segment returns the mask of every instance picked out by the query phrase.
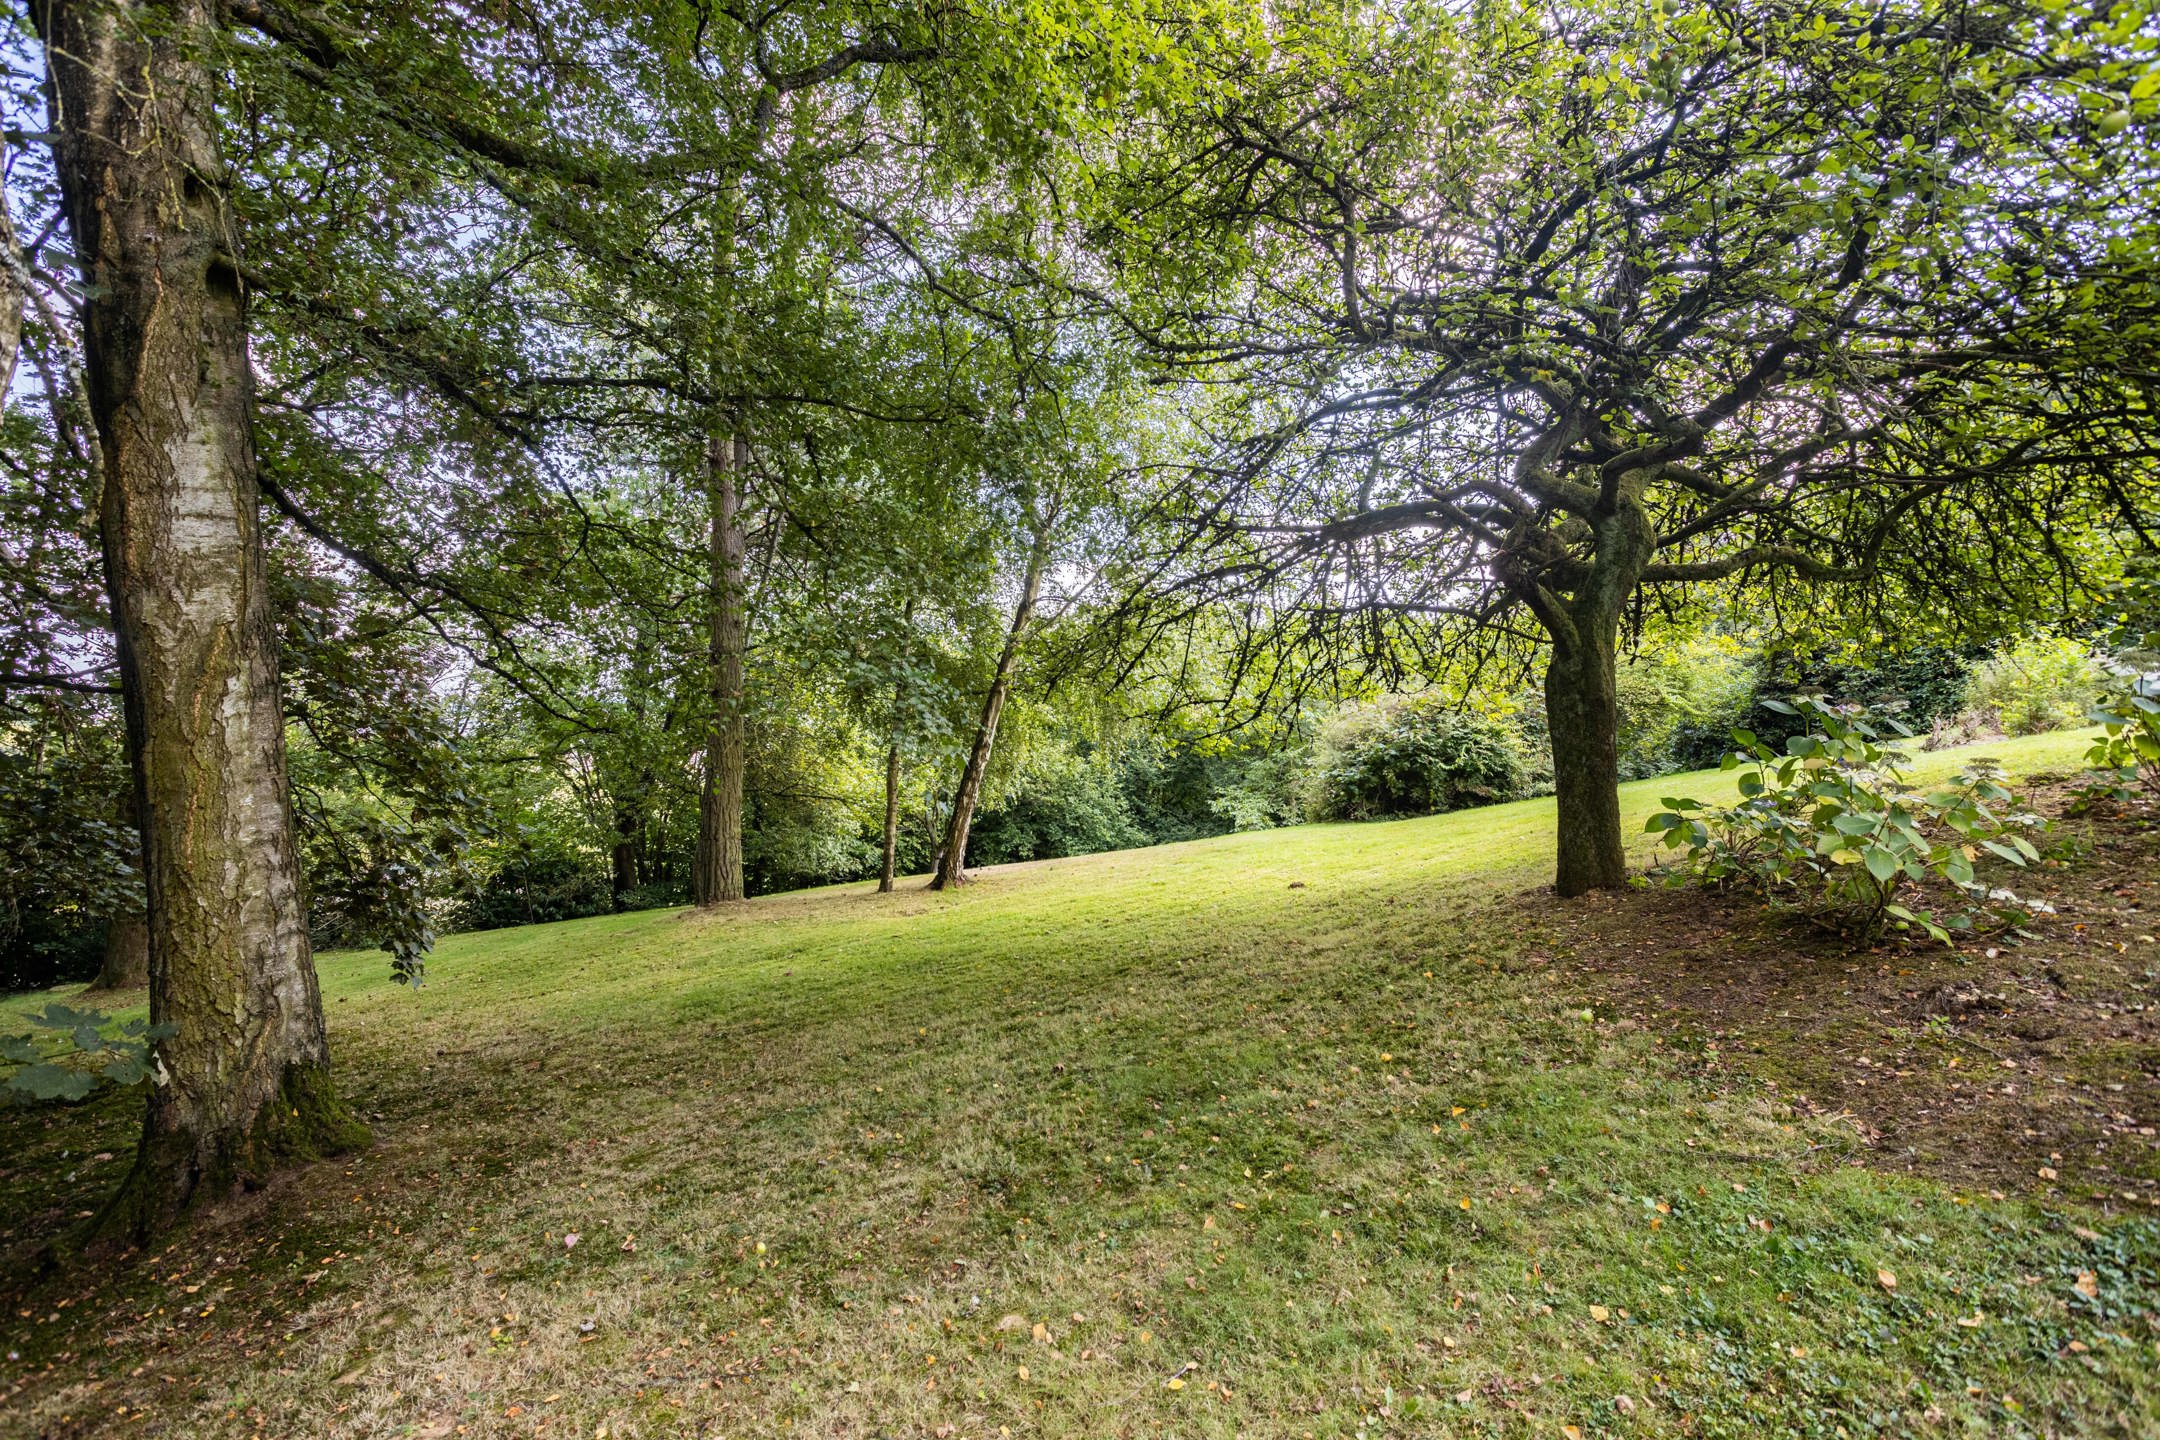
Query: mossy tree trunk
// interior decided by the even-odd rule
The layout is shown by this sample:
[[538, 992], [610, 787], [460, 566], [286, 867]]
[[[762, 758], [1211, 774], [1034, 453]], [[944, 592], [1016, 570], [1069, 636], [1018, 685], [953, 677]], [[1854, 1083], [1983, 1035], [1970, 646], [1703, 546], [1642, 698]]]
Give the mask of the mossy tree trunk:
[[1556, 892], [1565, 897], [1627, 886], [1629, 875], [1618, 800], [1619, 764], [1616, 662], [1619, 627], [1638, 580], [1656, 547], [1647, 513], [1631, 489], [1621, 489], [1609, 510], [1589, 521], [1593, 542], [1588, 561], [1568, 561], [1567, 594], [1555, 594], [1535, 562], [1516, 571], [1510, 581], [1529, 603], [1552, 640], [1544, 688], [1554, 770], [1557, 818]]
[[746, 541], [742, 524], [742, 476], [748, 471], [749, 443], [739, 435], [712, 437], [708, 443], [704, 465], [709, 515], [708, 560], [708, 675], [710, 716], [705, 748], [699, 834], [692, 884], [693, 903], [705, 907], [744, 899], [742, 822], [745, 765]]
[[144, 848], [151, 1019], [177, 1028], [157, 1049], [166, 1078], [152, 1089], [137, 1164], [99, 1223], [112, 1236], [149, 1234], [198, 1203], [213, 1203], [288, 1161], [362, 1144], [366, 1134], [336, 1101], [295, 853], [275, 648], [259, 535], [246, 308], [204, 54], [216, 36], [209, 4], [60, 0], [32, 7], [43, 30], [62, 196], [86, 290], [84, 330], [90, 405], [104, 459], [101, 526], [132, 743]]

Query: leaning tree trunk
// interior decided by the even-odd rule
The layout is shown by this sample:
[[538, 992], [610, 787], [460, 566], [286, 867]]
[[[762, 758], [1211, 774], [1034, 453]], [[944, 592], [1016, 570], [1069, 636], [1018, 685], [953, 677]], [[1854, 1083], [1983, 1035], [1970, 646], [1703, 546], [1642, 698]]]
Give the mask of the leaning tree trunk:
[[1047, 524], [1038, 533], [1027, 563], [1022, 592], [997, 663], [959, 788], [955, 796], [930, 888], [940, 890], [966, 882], [965, 858], [968, 836], [1021, 643], [1032, 618], [1048, 556]]
[[1537, 608], [1553, 641], [1544, 690], [1554, 766], [1557, 818], [1556, 892], [1564, 897], [1627, 886], [1629, 873], [1618, 799], [1619, 768], [1616, 663], [1618, 627], [1637, 580], [1654, 546], [1648, 520], [1638, 504], [1624, 498], [1619, 512], [1596, 521], [1597, 550], [1588, 576], [1570, 599], [1556, 602], [1549, 594]]
[[247, 317], [204, 54], [213, 38], [211, 6], [199, 1], [56, 0], [33, 7], [43, 27], [62, 196], [85, 286], [84, 336], [91, 407], [104, 459], [101, 524], [143, 830], [152, 1022], [175, 1027], [156, 1047], [165, 1077], [150, 1093], [145, 1133], [129, 1179], [99, 1219], [104, 1233], [146, 1234], [198, 1202], [214, 1202], [288, 1162], [365, 1143], [365, 1133], [336, 1100], [296, 858], [275, 650], [258, 524]]
[[705, 465], [709, 511], [708, 675], [710, 716], [706, 745], [699, 835], [692, 881], [693, 902], [701, 907], [744, 899], [742, 828], [745, 759], [744, 690], [746, 635], [745, 539], [741, 519], [741, 478], [748, 468], [748, 443], [743, 437], [714, 436], [708, 441]]

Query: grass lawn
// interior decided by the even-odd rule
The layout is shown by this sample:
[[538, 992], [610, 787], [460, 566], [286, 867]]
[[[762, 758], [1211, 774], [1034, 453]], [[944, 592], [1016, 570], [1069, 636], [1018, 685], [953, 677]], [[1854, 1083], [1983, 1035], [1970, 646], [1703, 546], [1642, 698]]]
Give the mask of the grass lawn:
[[[1550, 800], [1401, 823], [1318, 826], [994, 870], [954, 895], [849, 886], [757, 900], [718, 917], [662, 911], [450, 938], [417, 995], [394, 986], [381, 954], [321, 958], [340, 1086], [372, 1120], [375, 1149], [295, 1175], [236, 1216], [195, 1226], [160, 1253], [7, 1291], [0, 1434], [230, 1436], [1162, 1436], [2160, 1434], [2159, 1225], [2041, 1190], [2002, 1197], [1867, 1167], [1852, 1123], [1792, 1106], [1763, 1079], [1615, 1016], [1549, 955], [1571, 906], [1549, 895]], [[125, 1166], [138, 1100], [0, 1119], [0, 1244], [21, 1250], [94, 1202]], [[2085, 741], [2075, 734], [1987, 746], [2017, 770], [2071, 769]], [[1665, 794], [1729, 795], [1730, 777], [1711, 773], [1626, 786], [1631, 831]], [[43, 995], [0, 1005], [9, 1023]]]

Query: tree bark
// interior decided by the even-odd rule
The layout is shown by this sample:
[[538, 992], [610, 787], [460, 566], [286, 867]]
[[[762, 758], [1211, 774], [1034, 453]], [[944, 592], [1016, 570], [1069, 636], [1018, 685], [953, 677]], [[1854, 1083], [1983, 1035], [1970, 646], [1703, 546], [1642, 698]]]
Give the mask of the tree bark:
[[30, 281], [13, 225], [11, 213], [4, 190], [0, 190], [0, 402], [4, 402], [12, 381], [19, 355]]
[[900, 747], [895, 743], [888, 748], [885, 787], [885, 809], [882, 842], [882, 859], [878, 893], [889, 893], [894, 889], [899, 805]]
[[149, 934], [146, 920], [140, 915], [114, 916], [109, 922], [104, 942], [100, 970], [89, 988], [94, 991], [119, 991], [145, 988], [149, 983]]
[[627, 908], [627, 896], [640, 885], [641, 860], [643, 847], [642, 816], [630, 807], [618, 806], [615, 817], [616, 837], [611, 852], [611, 905], [618, 914]]
[[1628, 885], [1629, 875], [1618, 800], [1616, 657], [1619, 624], [1642, 570], [1655, 550], [1654, 534], [1646, 512], [1630, 489], [1622, 492], [1611, 511], [1592, 520], [1594, 545], [1588, 572], [1569, 598], [1561, 599], [1538, 587], [1530, 602], [1553, 640], [1544, 689], [1555, 779], [1557, 822], [1556, 892], [1564, 898]]
[[708, 613], [709, 621], [708, 677], [710, 710], [700, 811], [700, 829], [692, 887], [694, 904], [705, 907], [744, 899], [742, 826], [745, 755], [743, 706], [747, 627], [746, 612], [745, 538], [741, 521], [741, 477], [748, 469], [749, 447], [745, 437], [713, 435], [706, 444], [705, 473], [710, 520]]
[[1617, 795], [1618, 761], [1615, 659], [1617, 628], [1586, 617], [1566, 644], [1555, 641], [1545, 680], [1545, 696], [1554, 770], [1557, 816], [1557, 863], [1555, 889], [1563, 897], [1625, 886], [1629, 877]]
[[296, 858], [275, 650], [258, 525], [247, 314], [203, 54], [214, 37], [211, 7], [199, 1], [54, 0], [33, 6], [45, 44], [62, 198], [85, 285], [84, 334], [90, 405], [104, 459], [101, 525], [143, 831], [151, 1021], [177, 1027], [156, 1049], [165, 1078], [150, 1091], [145, 1131], [131, 1175], [97, 1221], [100, 1234], [144, 1236], [190, 1209], [261, 1181], [279, 1164], [365, 1144], [366, 1134], [336, 1100]]
[[978, 727], [948, 821], [946, 832], [929, 889], [940, 890], [966, 883], [965, 858], [969, 832], [1022, 640], [1032, 619], [1049, 553], [1049, 524], [1039, 526], [1027, 563], [1022, 591], [987, 694]]

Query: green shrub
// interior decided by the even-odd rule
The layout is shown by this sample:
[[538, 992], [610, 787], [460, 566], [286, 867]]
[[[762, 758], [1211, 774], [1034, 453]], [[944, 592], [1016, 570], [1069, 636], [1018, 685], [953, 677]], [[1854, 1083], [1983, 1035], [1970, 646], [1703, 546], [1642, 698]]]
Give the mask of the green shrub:
[[2028, 735], [2081, 726], [2106, 689], [2107, 673], [2083, 643], [2059, 637], [2040, 636], [2020, 640], [1978, 665], [1968, 679], [1964, 708], [1980, 725], [2007, 735]]
[[[1975, 762], [1948, 785], [1923, 793], [1904, 780], [1905, 754], [1885, 733], [1907, 734], [1895, 721], [1808, 697], [1772, 709], [1789, 710], [1807, 726], [1777, 751], [1745, 729], [1733, 734], [1739, 748], [1726, 757], [1725, 768], [1739, 770], [1740, 802], [1721, 809], [1690, 799], [1666, 799], [1646, 827], [1686, 856], [1670, 875], [1673, 883], [1744, 886], [1772, 900], [1790, 897], [1818, 921], [1864, 945], [1887, 930], [1920, 931], [1947, 944], [1952, 929], [1969, 929], [1987, 914], [2000, 924], [2019, 923], [2029, 909], [2010, 892], [1979, 881], [1974, 866], [1983, 851], [2020, 868], [2038, 857], [2028, 835], [2044, 825], [2004, 783], [2001, 771], [1989, 761]], [[1946, 884], [1971, 902], [1962, 910], [1939, 917], [1905, 902], [1908, 890], [1932, 882]]]
[[1624, 780], [1646, 778], [1714, 764], [1725, 748], [1728, 731], [1742, 722], [1752, 694], [1756, 670], [1744, 645], [1728, 637], [1708, 635], [1684, 640], [1645, 645], [1619, 665], [1616, 676], [1620, 776]]
[[1310, 747], [1299, 745], [1273, 752], [1254, 754], [1218, 782], [1210, 802], [1212, 811], [1235, 832], [1266, 829], [1299, 822], [1304, 816], [1304, 799], [1310, 761]]
[[1357, 819], [1438, 813], [1519, 798], [1528, 791], [1530, 768], [1519, 733], [1499, 718], [1456, 712], [1434, 697], [1391, 697], [1344, 713], [1320, 731], [1306, 783], [1306, 810], [1314, 819]]
[[2160, 648], [2160, 557], [2148, 555], [2131, 559], [2121, 580], [2110, 587], [2106, 600], [2109, 625], [2103, 639], [2112, 652], [2106, 664], [2106, 685], [2090, 716], [2105, 728], [2087, 755], [2087, 766], [2097, 776], [2099, 793], [2126, 802], [2140, 789], [2160, 800]]
[[967, 855], [971, 865], [988, 865], [1093, 853], [1148, 844], [1151, 838], [1136, 824], [1119, 765], [1100, 750], [1086, 755], [1047, 746], [1030, 755], [1021, 771], [1006, 780], [1004, 798], [975, 817]]

